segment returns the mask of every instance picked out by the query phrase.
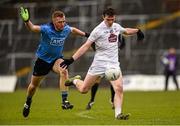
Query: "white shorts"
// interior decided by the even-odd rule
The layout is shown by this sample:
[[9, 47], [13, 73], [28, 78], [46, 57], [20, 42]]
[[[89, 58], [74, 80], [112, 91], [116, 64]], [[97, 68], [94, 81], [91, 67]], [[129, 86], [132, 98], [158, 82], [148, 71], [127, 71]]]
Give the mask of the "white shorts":
[[98, 75], [102, 77], [104, 77], [105, 73], [106, 70], [110, 68], [112, 68], [119, 69], [121, 74], [119, 75], [122, 76], [121, 67], [120, 69], [119, 63], [113, 64], [115, 63], [109, 63], [105, 65], [98, 65], [92, 64], [89, 69], [87, 74], [92, 75]]

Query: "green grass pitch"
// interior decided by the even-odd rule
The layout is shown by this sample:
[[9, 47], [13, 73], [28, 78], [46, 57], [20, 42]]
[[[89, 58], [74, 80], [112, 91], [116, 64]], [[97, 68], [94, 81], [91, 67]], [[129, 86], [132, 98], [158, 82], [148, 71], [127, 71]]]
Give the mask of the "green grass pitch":
[[46, 125], [126, 125], [124, 124], [133, 125], [180, 125], [180, 91], [170, 91], [166, 92], [162, 91], [156, 92], [125, 92], [124, 97], [123, 112], [131, 113], [131, 116], [129, 120], [114, 120], [114, 110], [112, 110], [109, 102], [110, 96], [110, 92], [109, 88], [101, 88], [97, 93], [97, 95], [94, 106], [91, 110], [85, 110], [85, 108], [90, 96], [90, 93], [81, 95], [77, 90], [71, 89], [69, 93], [69, 100], [74, 104], [74, 108], [71, 110], [61, 110], [61, 98], [58, 89], [38, 89], [34, 97], [30, 114], [28, 118], [24, 118], [22, 115], [22, 110], [25, 99], [26, 91], [24, 90], [18, 90], [13, 93], [0, 93], [0, 125], [7, 125], [11, 124], [22, 125], [30, 125], [34, 124], [41, 125], [41, 124]]

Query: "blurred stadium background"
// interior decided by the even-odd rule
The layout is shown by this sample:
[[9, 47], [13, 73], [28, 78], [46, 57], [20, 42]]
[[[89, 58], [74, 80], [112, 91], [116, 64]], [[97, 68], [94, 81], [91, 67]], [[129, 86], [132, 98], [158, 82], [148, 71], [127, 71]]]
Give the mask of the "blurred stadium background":
[[[89, 32], [102, 20], [101, 16], [102, 12], [107, 6], [111, 6], [117, 10], [117, 20], [123, 27], [139, 27], [145, 32], [145, 39], [143, 43], [136, 42], [136, 36], [132, 37], [126, 37], [126, 45], [125, 49], [121, 51], [120, 55], [121, 59], [121, 67], [124, 75], [135, 75], [139, 74], [148, 75], [163, 75], [163, 67], [160, 62], [160, 56], [163, 55], [164, 51], [171, 47], [175, 47], [177, 49], [177, 53], [180, 54], [180, 0], [108, 0], [31, 0], [27, 1], [21, 0], [1, 0], [0, 3], [0, 72], [0, 76], [3, 77], [11, 75], [15, 75], [17, 77], [16, 88], [22, 88], [27, 87], [32, 70], [32, 66], [35, 59], [35, 51], [36, 51], [40, 35], [28, 31], [19, 16], [19, 7], [24, 6], [28, 8], [31, 15], [31, 19], [34, 24], [40, 24], [45, 23], [51, 20], [51, 12], [55, 9], [59, 9], [65, 12], [67, 20], [69, 24], [87, 32]], [[70, 75], [80, 74], [85, 75], [90, 64], [93, 58], [93, 51], [90, 51], [70, 67]], [[86, 39], [79, 37], [71, 36], [66, 42], [64, 52], [65, 57], [71, 56], [76, 49], [81, 46]], [[43, 82], [42, 87], [57, 87], [57, 82], [58, 80], [56, 74], [50, 73]], [[178, 75], [180, 72], [178, 68]]]

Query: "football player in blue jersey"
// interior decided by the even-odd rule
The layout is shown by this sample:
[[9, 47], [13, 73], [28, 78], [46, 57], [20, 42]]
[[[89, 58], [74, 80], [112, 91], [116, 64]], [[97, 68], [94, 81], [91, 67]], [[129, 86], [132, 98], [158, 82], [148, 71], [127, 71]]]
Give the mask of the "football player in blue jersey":
[[51, 70], [60, 75], [59, 84], [60, 89], [62, 98], [62, 108], [65, 109], [72, 109], [73, 105], [69, 103], [67, 99], [68, 95], [68, 88], [64, 85], [65, 81], [68, 77], [68, 71], [60, 67], [60, 63], [63, 62], [63, 54], [62, 54], [64, 46], [65, 41], [69, 34], [72, 33], [81, 36], [87, 37], [90, 35], [89, 34], [78, 29], [74, 27], [69, 26], [66, 22], [65, 18], [65, 14], [61, 11], [54, 11], [52, 14], [52, 22], [46, 24], [38, 25], [33, 24], [30, 20], [28, 9], [21, 7], [20, 10], [20, 15], [26, 26], [29, 30], [33, 32], [40, 33], [41, 35], [38, 48], [36, 53], [37, 59], [34, 65], [33, 74], [31, 78], [31, 80], [27, 90], [27, 97], [23, 110], [23, 116], [26, 117], [29, 115], [31, 103], [32, 103], [32, 98], [36, 90], [40, 83], [40, 82]]

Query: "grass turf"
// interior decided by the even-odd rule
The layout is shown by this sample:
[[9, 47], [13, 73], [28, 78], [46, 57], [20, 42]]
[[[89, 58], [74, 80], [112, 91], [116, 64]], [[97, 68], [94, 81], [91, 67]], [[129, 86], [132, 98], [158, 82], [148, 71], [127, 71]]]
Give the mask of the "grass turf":
[[48, 125], [84, 125], [126, 125], [124, 124], [133, 125], [180, 125], [180, 91], [156, 92], [125, 92], [124, 97], [123, 112], [131, 113], [131, 116], [129, 120], [114, 120], [114, 110], [112, 110], [109, 101], [110, 97], [110, 93], [109, 89], [100, 88], [97, 93], [94, 106], [91, 110], [85, 110], [86, 105], [90, 97], [90, 94], [84, 95], [81, 94], [75, 90], [71, 89], [69, 93], [69, 100], [74, 104], [74, 108], [71, 110], [61, 110], [61, 99], [59, 91], [56, 89], [39, 89], [34, 97], [30, 114], [28, 118], [24, 118], [22, 115], [22, 110], [26, 95], [26, 90], [18, 90], [13, 93], [0, 93], [0, 125], [4, 124], [9, 125], [9, 124], [24, 125], [30, 125], [34, 124], [41, 125], [39, 124]]

